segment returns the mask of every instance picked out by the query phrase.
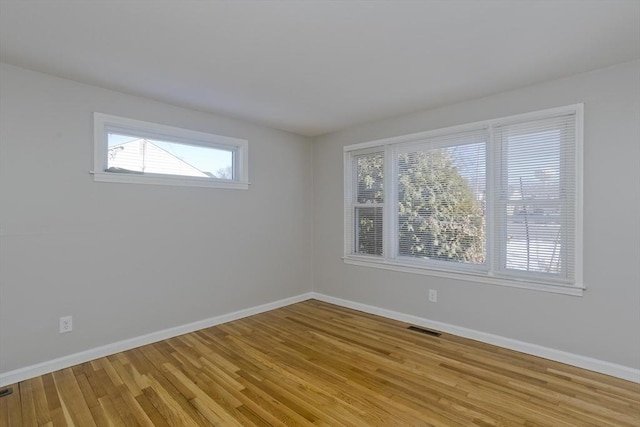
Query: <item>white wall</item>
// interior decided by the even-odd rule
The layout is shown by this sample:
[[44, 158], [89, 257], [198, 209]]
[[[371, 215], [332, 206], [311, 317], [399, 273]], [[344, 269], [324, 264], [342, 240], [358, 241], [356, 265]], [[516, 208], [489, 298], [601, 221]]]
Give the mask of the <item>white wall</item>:
[[[314, 143], [314, 195], [315, 217], [314, 261], [314, 291], [331, 296], [538, 345], [636, 369], [640, 368], [640, 171], [640, 61], [628, 63], [450, 106], [367, 124], [317, 138]], [[346, 265], [341, 260], [343, 245], [343, 146], [351, 144], [571, 104], [585, 102], [584, 197], [584, 275], [587, 289], [583, 297], [570, 296]], [[429, 288], [438, 290], [439, 302], [435, 304], [426, 302]]]
[[[5, 372], [134, 337], [293, 296], [311, 291], [312, 185], [312, 148], [310, 139], [235, 120], [194, 111], [69, 81], [0, 63], [0, 373]], [[92, 115], [94, 111], [249, 140], [251, 188], [247, 191], [94, 182], [88, 172], [92, 166]], [[73, 314], [73, 333], [58, 334], [58, 317]]]
[[[0, 64], [0, 374], [108, 344], [300, 294], [313, 290], [322, 294], [519, 340], [635, 368], [640, 368], [640, 174], [640, 61], [629, 63], [455, 105], [371, 123], [321, 137], [311, 144], [309, 139], [244, 122], [185, 109]], [[588, 289], [582, 298], [345, 265], [341, 260], [343, 243], [342, 147], [349, 144], [569, 104], [585, 102], [585, 279]], [[94, 182], [88, 172], [92, 165], [92, 115], [96, 111], [246, 139], [250, 141], [250, 189], [246, 191]], [[74, 315], [74, 332], [58, 334], [58, 317]], [[439, 303], [427, 303], [428, 288], [439, 290]]]

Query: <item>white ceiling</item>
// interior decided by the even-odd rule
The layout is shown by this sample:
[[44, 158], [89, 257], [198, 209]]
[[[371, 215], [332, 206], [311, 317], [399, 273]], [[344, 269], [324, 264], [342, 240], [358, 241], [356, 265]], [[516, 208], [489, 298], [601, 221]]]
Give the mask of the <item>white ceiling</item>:
[[91, 84], [148, 97], [183, 106], [242, 119], [309, 136], [322, 134], [363, 122], [453, 103], [639, 58], [640, 54], [640, 0], [579, 0], [319, 1], [67, 0], [0, 0], [0, 60], [6, 62]]

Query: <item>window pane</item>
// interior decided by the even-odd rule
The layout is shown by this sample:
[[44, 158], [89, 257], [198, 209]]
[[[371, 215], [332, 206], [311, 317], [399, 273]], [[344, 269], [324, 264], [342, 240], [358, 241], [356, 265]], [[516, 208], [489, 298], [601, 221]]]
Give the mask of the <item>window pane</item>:
[[570, 277], [572, 273], [567, 261], [573, 246], [568, 243], [572, 237], [571, 226], [573, 222], [571, 194], [575, 193], [574, 182], [567, 170], [573, 162], [574, 127], [572, 116], [563, 116], [539, 120], [505, 126], [496, 132], [502, 144], [502, 175], [503, 221], [506, 241], [502, 242], [504, 252], [503, 267], [509, 270], [538, 272]]
[[144, 173], [214, 178], [230, 180], [234, 180], [233, 163], [233, 151], [229, 150], [184, 144], [173, 142], [154, 140], [113, 133], [108, 133], [108, 143], [107, 172]]
[[466, 263], [481, 264], [485, 262], [485, 209], [486, 181], [485, 177], [486, 163], [485, 142], [467, 144], [435, 149], [427, 149], [398, 155], [398, 200], [399, 204], [398, 221], [399, 255], [413, 257]]
[[382, 203], [384, 198], [383, 195], [383, 169], [384, 157], [383, 153], [373, 153], [355, 157], [357, 176], [357, 180], [356, 197], [357, 203]]
[[[560, 179], [559, 130], [548, 130], [540, 132], [519, 133], [508, 137], [506, 154], [508, 203], [507, 208], [507, 268], [530, 269], [523, 266], [521, 260], [524, 252], [518, 249], [528, 236], [530, 245], [539, 246], [540, 240], [533, 243], [530, 239], [546, 233], [540, 227], [549, 222], [556, 232], [551, 234], [559, 236], [560, 203]], [[543, 260], [525, 260], [525, 264], [534, 265]]]
[[564, 248], [562, 244], [561, 222], [560, 212], [554, 205], [546, 204], [510, 204], [507, 209], [512, 213], [507, 216], [506, 268], [525, 271], [531, 271], [557, 274], [562, 271], [561, 254]]
[[380, 207], [355, 207], [355, 219], [356, 239], [354, 251], [359, 254], [376, 255], [382, 255], [383, 251], [382, 216], [383, 209]]
[[557, 200], [560, 196], [560, 132], [556, 130], [549, 130], [541, 132], [535, 132], [511, 136], [508, 138], [507, 149], [507, 162], [508, 196], [509, 200], [530, 200], [553, 199]]

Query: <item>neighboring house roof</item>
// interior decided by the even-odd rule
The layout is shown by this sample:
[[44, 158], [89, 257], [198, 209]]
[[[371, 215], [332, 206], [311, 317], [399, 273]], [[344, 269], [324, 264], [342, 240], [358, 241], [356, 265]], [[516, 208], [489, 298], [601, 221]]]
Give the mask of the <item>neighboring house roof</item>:
[[110, 147], [108, 151], [108, 168], [122, 169], [127, 171], [176, 175], [202, 177], [211, 177], [211, 175], [201, 171], [188, 163], [154, 144], [153, 142], [145, 139], [138, 139]]

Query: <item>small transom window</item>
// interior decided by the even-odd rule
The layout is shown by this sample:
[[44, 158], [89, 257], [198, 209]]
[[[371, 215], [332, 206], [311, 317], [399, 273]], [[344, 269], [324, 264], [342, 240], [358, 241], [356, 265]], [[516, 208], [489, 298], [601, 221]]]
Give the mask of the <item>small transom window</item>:
[[244, 140], [199, 132], [152, 123], [95, 113], [94, 117], [95, 134], [94, 176], [96, 181], [213, 187], [236, 188], [248, 188], [247, 159], [248, 142]]

